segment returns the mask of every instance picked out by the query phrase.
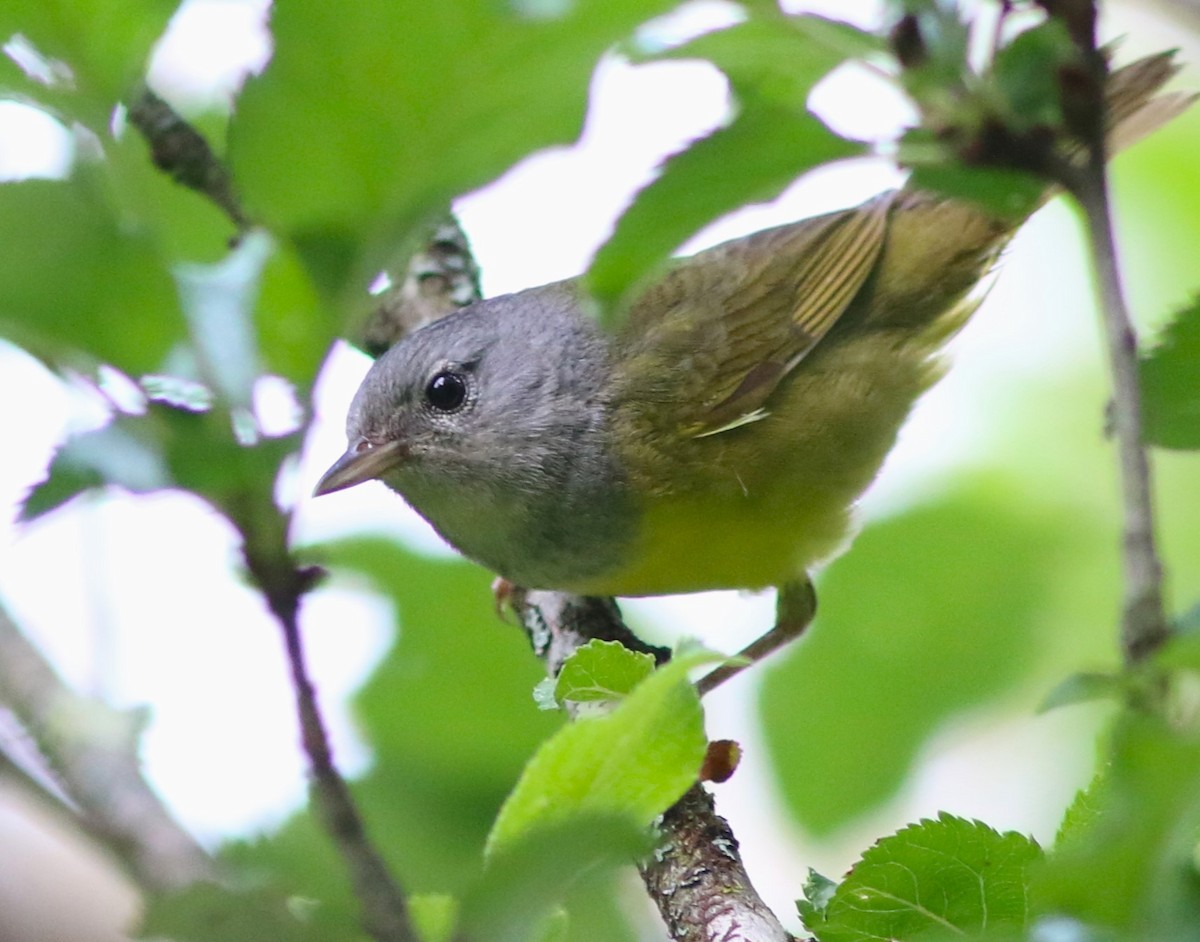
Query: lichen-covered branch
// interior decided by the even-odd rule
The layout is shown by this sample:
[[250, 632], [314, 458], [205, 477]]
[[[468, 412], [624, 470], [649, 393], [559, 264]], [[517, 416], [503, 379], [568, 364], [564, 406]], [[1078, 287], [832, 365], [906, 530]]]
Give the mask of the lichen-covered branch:
[[640, 865], [641, 877], [668, 927], [671, 939], [681, 942], [789, 942], [795, 938], [786, 932], [752, 886], [738, 852], [738, 843], [728, 823], [715, 812], [713, 796], [698, 783], [664, 814], [659, 829], [663, 841], [654, 856]]
[[465, 234], [454, 217], [447, 214], [430, 225], [417, 250], [407, 262], [405, 270], [381, 296], [365, 325], [360, 339], [364, 349], [373, 356], [379, 356], [401, 337], [481, 298], [480, 274]]

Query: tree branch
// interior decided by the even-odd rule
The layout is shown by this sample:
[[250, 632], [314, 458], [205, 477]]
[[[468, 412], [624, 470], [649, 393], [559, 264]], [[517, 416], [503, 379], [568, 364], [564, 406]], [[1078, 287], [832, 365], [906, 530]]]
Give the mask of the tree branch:
[[[713, 797], [697, 782], [663, 816], [658, 827], [661, 840], [653, 856], [638, 866], [643, 882], [675, 942], [789, 942], [793, 940], [755, 890], [738, 852], [738, 844], [727, 821], [715, 813]], [[508, 601], [531, 641], [535, 654], [545, 662], [548, 674], [555, 676], [572, 652], [594, 638], [619, 642], [633, 650], [651, 654], [661, 663], [670, 655], [665, 649], [644, 644], [623, 622], [613, 599], [571, 596], [564, 593], [512, 589]]]
[[213, 862], [190, 834], [180, 827], [142, 776], [136, 745], [142, 724], [134, 712], [120, 711], [72, 691], [2, 609], [0, 609], [0, 697], [30, 733], [49, 763], [59, 786], [75, 806], [78, 822], [87, 833], [118, 856], [140, 886], [150, 890], [176, 889], [215, 874]]
[[406, 269], [383, 294], [363, 329], [361, 339], [364, 349], [373, 356], [379, 356], [401, 337], [481, 298], [480, 272], [471, 252], [467, 238], [455, 218], [448, 213], [428, 227], [418, 249], [407, 262]]
[[1089, 247], [1100, 301], [1103, 327], [1113, 384], [1112, 425], [1117, 447], [1123, 510], [1122, 561], [1125, 593], [1120, 642], [1126, 663], [1135, 664], [1164, 644], [1170, 633], [1164, 609], [1162, 588], [1163, 570], [1156, 546], [1151, 471], [1143, 436], [1137, 337], [1124, 295], [1112, 223], [1107, 169], [1109, 121], [1107, 98], [1108, 64], [1096, 41], [1096, 11], [1094, 2], [1048, 6], [1053, 15], [1062, 16], [1082, 55], [1088, 74], [1063, 89], [1071, 104], [1072, 128], [1085, 147], [1084, 163], [1062, 168], [1057, 177], [1080, 205], [1086, 220]]
[[1112, 227], [1106, 173], [1102, 163], [1096, 168], [1094, 151], [1088, 167], [1074, 193], [1086, 217], [1113, 385], [1112, 426], [1116, 442], [1121, 483], [1123, 520], [1122, 560], [1125, 592], [1121, 633], [1122, 650], [1127, 664], [1137, 663], [1159, 648], [1169, 636], [1162, 591], [1163, 570], [1156, 546], [1151, 471], [1143, 436], [1136, 335], [1125, 300], [1120, 276]]
[[312, 802], [316, 813], [349, 870], [353, 891], [361, 906], [364, 929], [377, 942], [420, 942], [410, 919], [404, 894], [367, 834], [361, 816], [346, 783], [334, 765], [332, 752], [305, 660], [298, 619], [300, 600], [314, 580], [316, 573], [274, 564], [288, 556], [282, 545], [267, 557], [254, 550], [256, 543], [244, 533], [247, 566], [257, 582], [281, 628], [293, 683], [303, 747], [310, 764]]
[[249, 228], [250, 222], [244, 213], [234, 191], [232, 179], [227, 169], [212, 150], [205, 138], [178, 114], [169, 104], [147, 88], [128, 109], [129, 122], [139, 130], [149, 145], [151, 157], [156, 166], [177, 182], [207, 197], [228, 216], [240, 233]]

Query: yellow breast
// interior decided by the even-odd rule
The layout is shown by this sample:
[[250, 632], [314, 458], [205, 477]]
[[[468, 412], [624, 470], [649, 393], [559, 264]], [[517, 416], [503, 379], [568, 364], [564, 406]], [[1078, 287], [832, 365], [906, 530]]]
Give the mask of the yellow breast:
[[701, 500], [672, 499], [653, 502], [642, 515], [638, 532], [620, 569], [571, 587], [571, 591], [588, 595], [644, 596], [732, 588], [757, 589], [780, 584], [794, 578], [812, 562], [831, 556], [847, 538], [850, 516], [846, 507], [823, 501], [805, 501], [802, 495], [777, 492], [766, 496]]

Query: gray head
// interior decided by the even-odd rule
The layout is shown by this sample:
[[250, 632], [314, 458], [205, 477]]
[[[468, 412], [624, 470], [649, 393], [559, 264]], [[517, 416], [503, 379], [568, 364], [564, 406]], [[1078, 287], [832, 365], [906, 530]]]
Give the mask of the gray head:
[[376, 477], [401, 494], [459, 550], [513, 581], [530, 587], [562, 588], [612, 565], [629, 530], [630, 516], [623, 480], [607, 438], [605, 389], [611, 372], [605, 340], [580, 308], [574, 287], [561, 283], [480, 302], [417, 331], [394, 346], [372, 366], [354, 398], [347, 421], [348, 451], [323, 477], [315, 492], [323, 495]]

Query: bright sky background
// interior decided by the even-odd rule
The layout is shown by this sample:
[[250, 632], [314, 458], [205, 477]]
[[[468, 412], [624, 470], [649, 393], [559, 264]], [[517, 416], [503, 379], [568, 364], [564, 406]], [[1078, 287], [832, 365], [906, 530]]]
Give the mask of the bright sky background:
[[[255, 595], [228, 575], [237, 558], [232, 532], [197, 502], [175, 494], [135, 499], [115, 494], [100, 500], [84, 500], [28, 528], [0, 518], [0, 596], [72, 683], [121, 704], [153, 707], [144, 745], [147, 774], [182, 820], [207, 842], [279, 821], [304, 798], [304, 770], [278, 634]], [[489, 295], [580, 273], [633, 192], [648, 180], [658, 159], [720, 122], [727, 105], [724, 79], [712, 68], [691, 62], [635, 67], [610, 59], [596, 73], [592, 112], [580, 145], [539, 154], [456, 206], [482, 267]], [[948, 471], [971, 461], [987, 436], [979, 415], [1023, 373], [1034, 374], [1061, 360], [1073, 331], [1081, 357], [1095, 356], [1096, 342], [1069, 319], [1041, 319], [1045, 308], [1087, 308], [1086, 288], [1061, 274], [1072, 265], [1045, 248], [1071, 242], [1074, 223], [1061, 205], [1041, 213], [1018, 238], [987, 304], [951, 351], [958, 366], [922, 403], [864, 507], [864, 514], [882, 514], [935, 487]], [[1047, 782], [1044, 772], [996, 758], [1037, 753], [1060, 742], [1071, 713], [996, 728], [952, 731], [942, 737], [900, 803], [908, 819], [945, 809], [1046, 836], [1077, 781]], [[228, 97], [246, 70], [266, 60], [261, 0], [195, 0], [184, 7], [158, 51], [152, 73], [157, 89], [184, 108]], [[752, 677], [730, 684], [710, 701], [710, 735], [737, 738], [750, 748], [746, 766], [719, 793], [769, 902], [785, 913], [807, 865], [838, 869], [849, 861], [798, 853], [774, 809], [750, 712]], [[389, 644], [390, 616], [381, 602], [331, 588], [305, 601], [306, 641], [340, 764], [351, 774], [369, 760], [341, 703]], [[26, 355], [0, 344], [0, 437], [7, 455], [0, 467], [0, 503], [11, 507], [42, 474], [55, 445], [69, 430], [96, 422], [95, 412]], [[865, 161], [806, 177], [776, 202], [709, 227], [688, 248], [859, 201], [899, 180], [884, 163]], [[367, 486], [314, 501], [301, 496], [296, 529], [301, 542], [369, 529], [398, 532], [432, 552], [447, 552], [427, 526], [381, 486]], [[653, 614], [670, 630], [701, 632], [714, 647], [733, 651], [771, 621], [771, 597], [716, 594], [630, 603], [628, 610]], [[294, 483], [302, 495], [344, 447], [342, 428], [347, 403], [369, 362], [343, 347], [333, 354], [318, 389], [318, 419]], [[69, 163], [69, 139], [57, 123], [20, 106], [0, 103], [0, 177], [61, 174]], [[905, 118], [904, 104], [877, 81], [852, 72], [822, 86], [813, 103], [840, 126], [866, 138], [885, 135]], [[803, 7], [841, 16], [868, 16], [879, 4], [830, 1]], [[719, 1], [697, 3], [685, 27], [720, 22], [730, 9]], [[1086, 737], [1078, 757], [1079, 775], [1091, 758]]]

